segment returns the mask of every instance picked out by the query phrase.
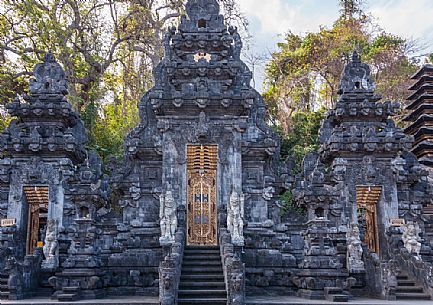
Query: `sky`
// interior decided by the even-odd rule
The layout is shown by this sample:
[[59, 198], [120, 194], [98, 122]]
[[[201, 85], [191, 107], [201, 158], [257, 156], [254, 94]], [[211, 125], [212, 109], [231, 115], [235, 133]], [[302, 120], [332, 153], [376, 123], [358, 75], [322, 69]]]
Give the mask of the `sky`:
[[[277, 49], [277, 42], [282, 41], [285, 35], [289, 30], [297, 34], [304, 34], [310, 32], [318, 31], [320, 26], [330, 26], [338, 18], [339, 12], [338, 0], [238, 0], [241, 9], [249, 21], [249, 31], [252, 36], [251, 47], [251, 52], [259, 54], [269, 54]], [[433, 0], [366, 0], [364, 10], [372, 15], [380, 27], [387, 32], [401, 36], [408, 39], [415, 39], [420, 45], [425, 47], [423, 53], [433, 52]], [[259, 91], [263, 91], [264, 69], [263, 66], [256, 71], [255, 76], [256, 87]]]

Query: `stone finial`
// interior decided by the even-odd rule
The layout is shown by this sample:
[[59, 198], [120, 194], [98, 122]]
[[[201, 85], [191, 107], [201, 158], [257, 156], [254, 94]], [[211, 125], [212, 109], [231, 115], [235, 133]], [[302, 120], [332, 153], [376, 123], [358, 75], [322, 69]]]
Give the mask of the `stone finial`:
[[43, 63], [37, 64], [34, 69], [33, 73], [34, 77], [30, 82], [29, 90], [31, 94], [35, 95], [40, 94], [61, 94], [65, 95], [68, 94], [68, 85], [65, 77], [65, 73], [63, 69], [60, 65], [56, 60], [53, 54], [49, 51], [44, 57]]
[[375, 89], [375, 85], [373, 80], [371, 78], [371, 71], [369, 65], [361, 62], [361, 58], [357, 51], [355, 50], [352, 55], [351, 61], [347, 64], [343, 72], [339, 90], [338, 94], [342, 95], [348, 93], [373, 93]]
[[219, 15], [220, 11], [220, 7], [218, 2], [216, 1], [218, 0], [189, 0], [186, 5], [186, 11], [188, 15], [191, 20], [198, 20], [202, 18], [204, 18], [210, 15]]

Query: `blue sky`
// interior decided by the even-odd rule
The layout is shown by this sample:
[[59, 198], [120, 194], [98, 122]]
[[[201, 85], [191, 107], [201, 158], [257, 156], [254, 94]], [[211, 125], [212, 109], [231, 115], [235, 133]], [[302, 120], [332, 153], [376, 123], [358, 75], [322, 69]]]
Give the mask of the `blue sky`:
[[[305, 33], [318, 30], [321, 25], [330, 26], [337, 18], [339, 13], [338, 0], [238, 0], [242, 11], [247, 16], [250, 23], [250, 32], [252, 36], [251, 48], [253, 53], [266, 54], [276, 50], [276, 43], [282, 40], [284, 36], [289, 30], [295, 33]], [[433, 0], [366, 0], [365, 10], [372, 14], [381, 28], [386, 31], [410, 39], [416, 39], [421, 46], [425, 46], [424, 53], [433, 51]], [[262, 90], [261, 84], [264, 78], [263, 69], [259, 69], [255, 76], [258, 90]]]

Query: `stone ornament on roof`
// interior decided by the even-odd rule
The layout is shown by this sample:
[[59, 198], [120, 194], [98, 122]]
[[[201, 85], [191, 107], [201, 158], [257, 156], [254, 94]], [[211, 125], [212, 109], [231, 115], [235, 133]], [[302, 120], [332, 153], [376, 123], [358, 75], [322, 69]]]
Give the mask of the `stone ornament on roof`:
[[182, 32], [204, 32], [206, 31], [215, 32], [215, 33], [225, 29], [224, 21], [224, 17], [220, 13], [220, 6], [217, 0], [189, 0], [186, 4], [186, 15], [182, 16], [180, 25], [179, 26], [179, 30]]
[[206, 16], [213, 15], [219, 15], [220, 11], [219, 3], [215, 0], [191, 0], [187, 2], [186, 7], [186, 11], [188, 15], [191, 20], [197, 20]]
[[361, 62], [361, 58], [357, 51], [355, 50], [352, 55], [352, 59], [346, 66], [343, 72], [339, 90], [338, 94], [342, 95], [348, 93], [359, 93], [357, 92], [373, 93], [375, 89], [375, 84], [371, 77], [371, 71], [369, 65]]
[[65, 77], [65, 73], [62, 67], [56, 60], [53, 54], [49, 51], [44, 57], [43, 63], [37, 64], [34, 69], [33, 73], [35, 78], [31, 80], [29, 88], [31, 94], [37, 95], [46, 94], [59, 94], [68, 95], [68, 85]]

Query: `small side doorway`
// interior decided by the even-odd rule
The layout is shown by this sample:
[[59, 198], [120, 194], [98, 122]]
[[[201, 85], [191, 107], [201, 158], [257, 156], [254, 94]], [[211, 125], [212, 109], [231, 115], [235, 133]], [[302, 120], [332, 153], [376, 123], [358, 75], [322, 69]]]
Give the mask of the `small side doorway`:
[[29, 255], [35, 254], [34, 253], [35, 248], [39, 247], [43, 247], [48, 216], [49, 189], [48, 186], [24, 186], [24, 192], [28, 205], [27, 228], [26, 254]]

